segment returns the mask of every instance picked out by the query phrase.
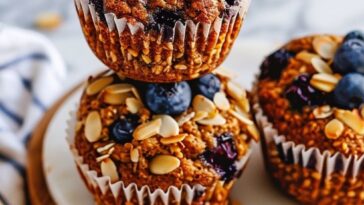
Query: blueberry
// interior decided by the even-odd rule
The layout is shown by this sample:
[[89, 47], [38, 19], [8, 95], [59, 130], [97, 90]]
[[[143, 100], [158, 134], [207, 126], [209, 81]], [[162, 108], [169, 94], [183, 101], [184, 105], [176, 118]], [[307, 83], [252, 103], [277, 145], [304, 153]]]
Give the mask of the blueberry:
[[145, 103], [152, 112], [156, 114], [160, 114], [177, 115], [182, 113], [187, 110], [191, 102], [191, 88], [187, 82], [183, 81], [178, 83], [160, 84], [147, 84], [145, 93], [144, 98]]
[[200, 94], [212, 100], [215, 94], [216, 93], [220, 91], [221, 83], [218, 77], [217, 77], [213, 74], [207, 74], [200, 78], [191, 81], [191, 88], [195, 95]]
[[280, 77], [283, 70], [288, 64], [290, 59], [292, 58], [294, 54], [284, 49], [280, 49], [271, 54], [265, 59], [260, 67], [261, 73], [260, 75], [260, 79], [269, 78], [276, 80]]
[[217, 138], [217, 145], [214, 149], [205, 151], [200, 157], [202, 161], [212, 166], [215, 171], [219, 174], [222, 180], [229, 181], [233, 179], [237, 175], [238, 171], [236, 167], [235, 162], [237, 159], [237, 153], [236, 149], [231, 133], [225, 133]]
[[356, 39], [364, 41], [364, 34], [363, 32], [358, 30], [355, 30], [350, 32], [344, 37], [344, 41], [347, 41], [352, 39]]
[[310, 82], [311, 76], [307, 74], [303, 74], [299, 76], [298, 76], [286, 90], [284, 94], [286, 98], [290, 101], [290, 104], [293, 109], [300, 109], [305, 106], [308, 105], [319, 105], [324, 103], [325, 101], [325, 94], [317, 90], [310, 85]]
[[184, 23], [185, 21], [182, 11], [177, 11], [161, 9], [158, 9], [152, 14], [149, 25], [148, 24], [147, 29], [152, 29], [160, 32], [163, 26], [163, 38], [166, 40], [172, 40], [173, 34], [173, 30], [175, 23], [179, 21]]
[[118, 143], [124, 143], [131, 142], [133, 138], [132, 133], [139, 123], [138, 124], [139, 118], [139, 116], [135, 115], [129, 115], [125, 117], [115, 121], [109, 128], [110, 135], [111, 139], [112, 139]]
[[102, 22], [106, 23], [106, 19], [104, 13], [104, 0], [90, 0], [91, 4], [93, 4], [95, 6], [95, 10], [101, 21], [104, 21]]
[[333, 68], [335, 72], [343, 74], [351, 73], [356, 72], [363, 74], [364, 74], [364, 41], [359, 40], [355, 39], [350, 39], [352, 40], [345, 41], [338, 49], [335, 55], [333, 63]]
[[230, 6], [234, 6], [239, 4], [239, 0], [225, 0], [226, 3]]
[[360, 74], [356, 73], [352, 73], [346, 75], [340, 80], [335, 89], [333, 92], [333, 98], [334, 102], [338, 107], [346, 109], [350, 109], [359, 108], [364, 102], [364, 76]]

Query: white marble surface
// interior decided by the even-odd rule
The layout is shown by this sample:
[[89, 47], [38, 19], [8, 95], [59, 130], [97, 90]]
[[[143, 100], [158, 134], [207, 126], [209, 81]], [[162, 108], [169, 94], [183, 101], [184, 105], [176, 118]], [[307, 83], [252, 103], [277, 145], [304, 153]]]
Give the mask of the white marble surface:
[[[245, 25], [240, 34], [239, 39], [245, 41], [257, 41], [271, 43], [277, 43], [282, 42], [293, 37], [314, 33], [329, 32], [343, 34], [352, 29], [364, 29], [364, 0], [257, 0], [253, 0], [250, 8]], [[61, 53], [68, 66], [69, 76], [66, 80], [65, 85], [70, 85], [80, 80], [88, 73], [92, 70], [102, 67], [102, 64], [94, 57], [83, 38], [72, 0], [0, 0], [0, 22], [32, 29], [37, 29], [33, 27], [35, 17], [41, 13], [50, 11], [59, 13], [63, 18], [63, 24], [57, 30], [50, 32], [42, 32], [52, 40]], [[247, 60], [242, 57], [241, 61]]]

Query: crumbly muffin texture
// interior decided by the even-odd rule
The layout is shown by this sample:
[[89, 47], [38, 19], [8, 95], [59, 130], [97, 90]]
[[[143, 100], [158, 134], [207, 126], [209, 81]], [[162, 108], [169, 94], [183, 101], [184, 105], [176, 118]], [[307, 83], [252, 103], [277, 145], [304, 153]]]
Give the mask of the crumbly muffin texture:
[[[288, 141], [292, 141], [298, 144], [303, 144], [307, 147], [318, 147], [322, 152], [328, 150], [332, 154], [339, 152], [347, 156], [352, 155], [362, 155], [364, 151], [364, 113], [360, 106], [364, 97], [360, 97], [363, 93], [362, 88], [359, 84], [362, 80], [361, 74], [353, 72], [343, 72], [339, 71], [340, 64], [339, 59], [346, 55], [341, 53], [345, 43], [340, 36], [318, 35], [294, 40], [267, 58], [261, 66], [262, 71], [257, 87], [257, 93], [261, 107], [280, 134], [284, 135]], [[353, 95], [355, 93], [360, 96]]]
[[[194, 81], [169, 84], [149, 84], [127, 79], [120, 79], [115, 73], [107, 72], [95, 78], [91, 77], [81, 99], [77, 117], [75, 147], [86, 164], [100, 176], [109, 176], [112, 182], [121, 181], [126, 185], [134, 183], [139, 187], [146, 185], [152, 190], [161, 189], [165, 191], [171, 186], [180, 187], [184, 184], [191, 185], [201, 185], [205, 188], [193, 202], [209, 202], [221, 203], [226, 202], [229, 191], [233, 183], [240, 173], [243, 167], [239, 162], [247, 154], [251, 139], [259, 140], [259, 135], [250, 115], [250, 106], [247, 92], [238, 86], [225, 76], [210, 74]], [[94, 194], [100, 191], [93, 190]]]

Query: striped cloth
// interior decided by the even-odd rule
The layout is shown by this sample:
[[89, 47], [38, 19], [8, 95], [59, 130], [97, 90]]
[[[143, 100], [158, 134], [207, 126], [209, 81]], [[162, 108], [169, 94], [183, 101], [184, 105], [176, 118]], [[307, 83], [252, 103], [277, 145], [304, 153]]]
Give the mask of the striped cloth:
[[0, 204], [5, 204], [17, 205], [30, 204], [27, 188], [26, 179], [26, 147], [33, 130], [36, 124], [46, 110], [59, 95], [62, 90], [62, 81], [65, 75], [65, 67], [61, 58], [49, 41], [39, 34], [32, 32], [19, 29], [13, 28], [0, 24]]

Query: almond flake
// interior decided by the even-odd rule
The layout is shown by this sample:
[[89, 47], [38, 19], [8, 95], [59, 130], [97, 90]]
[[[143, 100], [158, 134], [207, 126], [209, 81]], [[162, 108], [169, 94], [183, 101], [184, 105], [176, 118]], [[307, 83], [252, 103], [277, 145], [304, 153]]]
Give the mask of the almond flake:
[[141, 108], [143, 107], [143, 103], [139, 100], [136, 98], [127, 98], [126, 101], [125, 100], [127, 110], [131, 113], [134, 114], [138, 113]]
[[311, 85], [317, 89], [321, 91], [328, 92], [330, 92], [334, 90], [336, 86], [340, 79], [339, 77], [334, 75], [324, 73], [314, 74], [310, 82]]
[[257, 142], [258, 142], [260, 138], [260, 134], [259, 131], [255, 125], [255, 124], [251, 125], [248, 125], [247, 128], [248, 133], [251, 138]]
[[174, 171], [175, 169], [179, 168], [180, 164], [180, 160], [176, 157], [169, 155], [160, 155], [153, 158], [150, 163], [149, 166], [151, 173], [158, 175], [162, 175], [167, 174]]
[[254, 125], [254, 122], [245, 116], [241, 114], [238, 112], [231, 110], [227, 111], [231, 114], [244, 124], [247, 125]]
[[118, 105], [125, 104], [127, 98], [133, 97], [132, 93], [130, 92], [126, 92], [122, 93], [122, 92], [119, 93], [103, 92], [102, 98], [103, 97], [102, 101], [105, 103], [113, 105]]
[[344, 130], [344, 126], [343, 123], [336, 119], [332, 119], [327, 125], [326, 123], [325, 129], [324, 131], [327, 138], [330, 139], [335, 139], [339, 138], [342, 134]]
[[133, 86], [131, 90], [134, 95], [138, 100], [142, 101], [142, 100], [137, 89], [134, 87]]
[[233, 98], [238, 101], [247, 97], [246, 91], [238, 85], [237, 84], [230, 81], [227, 84], [227, 91], [228, 95], [229, 95]]
[[110, 155], [108, 154], [103, 155], [101, 156], [96, 158], [96, 161], [99, 162], [100, 162], [110, 157]]
[[192, 105], [194, 111], [197, 112], [204, 112], [208, 113], [209, 116], [211, 116], [215, 115], [217, 111], [216, 108], [215, 104], [212, 101], [205, 97], [201, 95], [196, 95], [193, 100]]
[[342, 122], [352, 129], [357, 133], [361, 135], [364, 135], [364, 121], [361, 117], [358, 111], [358, 110], [351, 111], [345, 110], [335, 110], [335, 117]]
[[180, 135], [176, 135], [171, 137], [165, 138], [161, 138], [161, 143], [165, 145], [179, 142], [183, 141], [187, 135], [188, 134], [178, 134]]
[[317, 57], [313, 58], [312, 58], [311, 62], [316, 71], [319, 73], [333, 74], [333, 72], [329, 65], [324, 61], [320, 58]]
[[232, 79], [236, 78], [237, 74], [231, 70], [223, 67], [220, 67], [213, 72], [214, 73], [222, 77], [229, 78], [227, 79]]
[[115, 182], [119, 180], [119, 176], [117, 170], [117, 168], [113, 161], [109, 158], [102, 161], [100, 166], [101, 168], [101, 172], [103, 176], [107, 176], [110, 177], [111, 182]]
[[100, 153], [101, 153], [108, 150], [114, 146], [116, 144], [114, 143], [110, 143], [108, 144], [107, 144], [102, 147], [97, 148], [97, 152]]
[[197, 121], [199, 124], [205, 125], [218, 126], [224, 125], [226, 123], [226, 119], [221, 115], [220, 114], [216, 114], [213, 118], [207, 118]]
[[330, 117], [333, 113], [333, 111], [329, 105], [325, 105], [325, 106], [318, 107], [313, 110], [313, 115], [314, 115], [316, 119], [324, 119]]
[[204, 111], [198, 111], [200, 112], [196, 112], [195, 116], [193, 118], [194, 121], [198, 121], [204, 119], [208, 117], [208, 113]]
[[225, 94], [225, 93], [222, 92], [218, 92], [214, 95], [214, 99], [213, 100], [216, 106], [221, 110], [225, 111], [229, 109], [230, 107], [230, 103]]
[[89, 113], [86, 119], [85, 124], [84, 132], [86, 139], [90, 142], [95, 142], [101, 139], [102, 125], [100, 114], [96, 111], [93, 111]]
[[135, 149], [132, 149], [130, 153], [130, 157], [132, 162], [137, 163], [139, 160], [139, 152], [137, 148], [133, 148]]
[[185, 115], [182, 115], [177, 121], [179, 126], [181, 126], [192, 119], [193, 118], [195, 117], [195, 112], [192, 112]]
[[162, 122], [162, 120], [160, 119], [156, 119], [149, 122], [139, 125], [135, 130], [133, 134], [133, 137], [137, 140], [143, 140], [151, 137], [157, 134], [159, 134]]
[[316, 37], [315, 37], [312, 44], [313, 44], [314, 49], [319, 55], [325, 59], [333, 59], [335, 54], [338, 47], [338, 43], [335, 42], [327, 36], [318, 36]]
[[161, 119], [161, 125], [159, 133], [162, 137], [166, 138], [180, 134], [179, 133], [179, 126], [175, 119], [168, 115], [157, 115], [156, 114], [155, 119]]
[[89, 85], [86, 90], [86, 94], [89, 95], [94, 95], [98, 93], [107, 86], [111, 84], [113, 81], [113, 77], [109, 76], [110, 77], [104, 77], [96, 80]]
[[302, 51], [298, 53], [295, 58], [304, 62], [308, 64], [311, 64], [313, 58], [319, 58], [321, 57], [315, 54], [311, 53], [310, 53], [306, 51]]
[[106, 87], [104, 91], [112, 94], [117, 94], [131, 92], [133, 87], [131, 84], [121, 83], [123, 84], [114, 84], [107, 87]]

